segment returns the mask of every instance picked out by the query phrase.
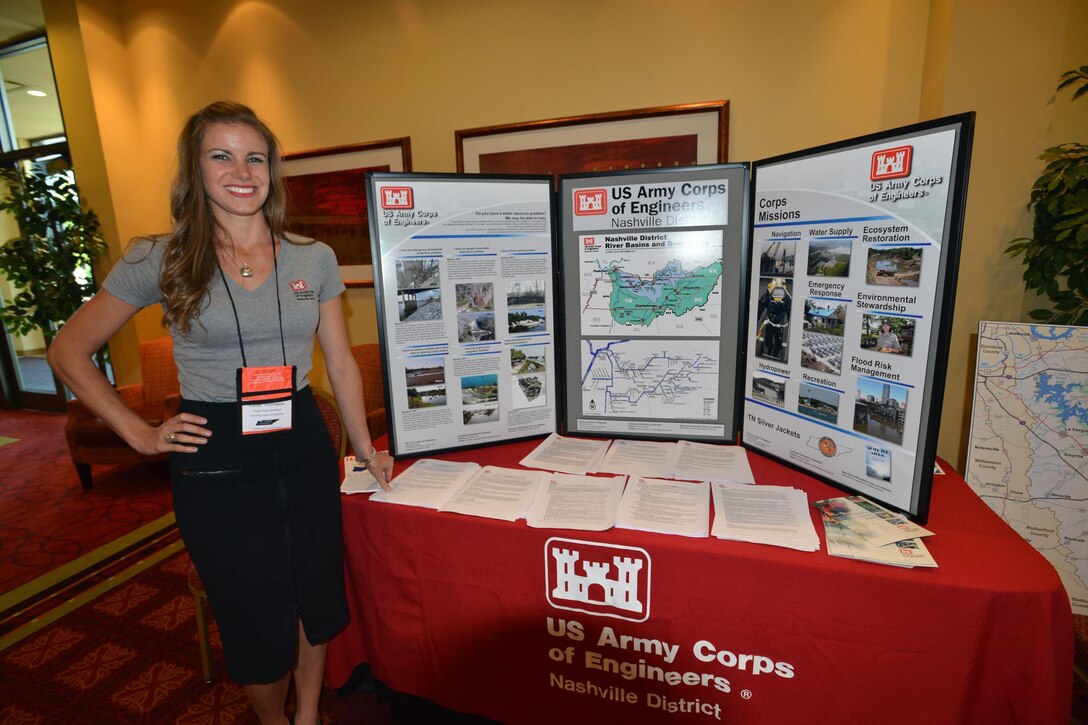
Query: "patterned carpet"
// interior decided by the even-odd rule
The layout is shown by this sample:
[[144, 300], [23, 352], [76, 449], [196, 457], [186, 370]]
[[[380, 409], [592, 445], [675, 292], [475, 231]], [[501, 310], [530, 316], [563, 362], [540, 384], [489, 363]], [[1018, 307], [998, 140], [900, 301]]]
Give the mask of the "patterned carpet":
[[[213, 619], [210, 629], [215, 679], [211, 685], [202, 682], [196, 632], [194, 601], [187, 588], [188, 557], [176, 540], [78, 598], [72, 610], [50, 624], [35, 630], [31, 624], [0, 640], [0, 723], [55, 723], [97, 725], [104, 723], [165, 723], [217, 725], [257, 723], [241, 687], [225, 678], [220, 645]], [[323, 698], [322, 712], [326, 723], [395, 723], [392, 701], [371, 690], [341, 695], [327, 690]]]
[[[210, 686], [202, 681], [193, 600], [187, 588], [188, 557], [175, 527], [166, 464], [94, 467], [94, 489], [83, 490], [68, 455], [64, 435], [65, 415], [27, 411], [0, 411], [0, 439], [16, 438], [0, 448], [0, 724], [191, 723], [218, 725], [258, 723], [240, 687], [227, 679], [213, 617], [209, 622], [215, 678]], [[483, 720], [451, 713], [421, 699], [390, 692], [363, 670], [355, 686], [323, 694], [323, 722], [383, 725], [394, 723], [476, 724]]]
[[0, 411], [0, 435], [19, 439], [0, 448], [0, 592], [8, 592], [140, 527], [162, 519], [172, 511], [168, 473], [165, 462], [129, 466], [94, 466], [94, 488], [88, 491], [82, 488], [68, 453], [64, 435], [64, 414], [25, 411]]

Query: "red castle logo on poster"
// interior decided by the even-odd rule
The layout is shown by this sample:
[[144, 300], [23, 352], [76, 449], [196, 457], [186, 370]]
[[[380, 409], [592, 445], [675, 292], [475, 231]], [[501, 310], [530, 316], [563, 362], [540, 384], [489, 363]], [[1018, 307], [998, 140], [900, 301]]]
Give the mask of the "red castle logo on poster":
[[578, 190], [574, 192], [574, 214], [579, 216], [584, 215], [596, 215], [605, 214], [607, 210], [606, 200], [607, 194], [605, 189], [591, 189], [587, 190]]
[[650, 558], [648, 552], [640, 548], [553, 537], [545, 543], [546, 591], [549, 604], [555, 608], [640, 622], [648, 620], [650, 610]]
[[411, 187], [383, 187], [381, 190], [381, 205], [383, 209], [409, 209], [413, 208], [413, 193]]
[[583, 245], [585, 249], [591, 248], [596, 246], [596, 236], [586, 236], [583, 240]]
[[908, 145], [874, 152], [872, 156], [871, 169], [871, 177], [873, 181], [907, 176], [911, 173], [912, 146]]

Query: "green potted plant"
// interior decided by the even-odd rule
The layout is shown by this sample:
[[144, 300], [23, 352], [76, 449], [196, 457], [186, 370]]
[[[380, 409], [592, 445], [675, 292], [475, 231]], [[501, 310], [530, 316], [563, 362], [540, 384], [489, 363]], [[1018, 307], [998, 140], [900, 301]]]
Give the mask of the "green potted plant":
[[[1055, 324], [1088, 325], [1088, 145], [1077, 143], [1065, 143], [1047, 150], [1039, 157], [1048, 163], [1033, 186], [1028, 207], [1033, 213], [1032, 236], [1013, 239], [1005, 251], [1015, 257], [1023, 254], [1025, 287], [1050, 300], [1051, 307], [1032, 310], [1028, 314], [1032, 319]], [[1062, 73], [1057, 90], [1073, 87], [1072, 101], [1088, 92], [1088, 65]]]
[[[25, 334], [40, 330], [48, 346], [58, 330], [95, 291], [92, 263], [106, 245], [101, 235], [98, 217], [93, 211], [83, 208], [70, 171], [50, 172], [10, 168], [0, 170], [0, 176], [6, 188], [0, 199], [0, 212], [12, 213], [17, 221], [20, 235], [0, 245], [0, 272], [20, 291], [0, 309], [0, 319], [12, 334]], [[104, 368], [105, 354], [104, 350], [98, 352], [98, 364]]]

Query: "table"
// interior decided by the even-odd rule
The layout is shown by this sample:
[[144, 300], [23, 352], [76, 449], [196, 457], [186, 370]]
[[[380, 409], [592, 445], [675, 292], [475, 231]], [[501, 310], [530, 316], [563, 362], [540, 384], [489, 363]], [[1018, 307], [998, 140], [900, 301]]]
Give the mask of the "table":
[[[827, 556], [825, 544], [817, 553], [713, 539], [696, 539], [622, 530], [587, 532], [532, 529], [525, 525], [372, 502], [361, 496], [343, 497], [347, 590], [353, 620], [330, 644], [326, 681], [334, 687], [345, 683], [356, 666], [368, 661], [376, 678], [395, 690], [427, 698], [445, 707], [510, 723], [748, 722], [997, 723], [1067, 723], [1072, 701], [1072, 620], [1067, 596], [1053, 567], [984, 505], [947, 465], [934, 482], [927, 543], [941, 568], [907, 570]], [[617, 565], [593, 586], [613, 586], [620, 568], [637, 566], [639, 610], [627, 611], [562, 598], [558, 558], [566, 555]], [[756, 481], [803, 488], [812, 500], [842, 495], [836, 489], [755, 453], [748, 452]], [[530, 441], [445, 454], [442, 458], [514, 467], [538, 442]]]

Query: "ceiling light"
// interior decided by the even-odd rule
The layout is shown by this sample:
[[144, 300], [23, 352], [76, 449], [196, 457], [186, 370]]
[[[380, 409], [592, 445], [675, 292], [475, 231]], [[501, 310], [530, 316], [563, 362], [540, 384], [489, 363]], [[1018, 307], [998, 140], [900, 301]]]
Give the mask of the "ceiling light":
[[43, 91], [30, 89], [25, 92], [30, 95], [37, 97], [45, 97], [47, 94]]

